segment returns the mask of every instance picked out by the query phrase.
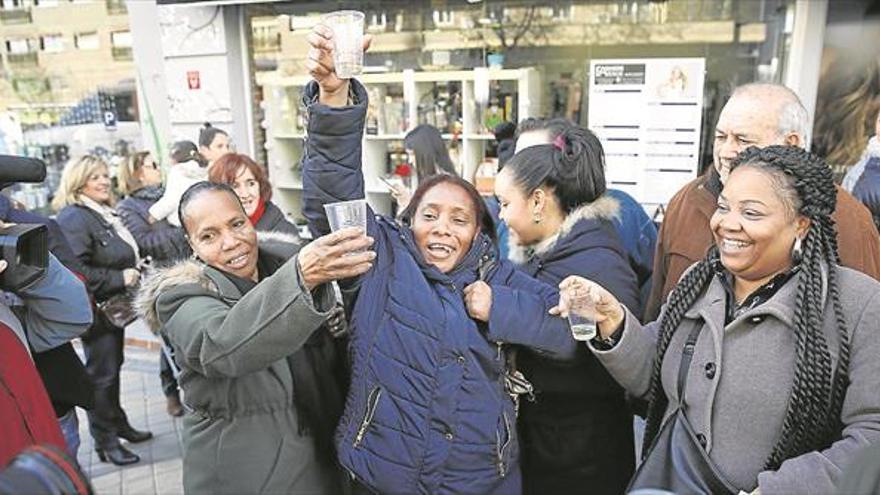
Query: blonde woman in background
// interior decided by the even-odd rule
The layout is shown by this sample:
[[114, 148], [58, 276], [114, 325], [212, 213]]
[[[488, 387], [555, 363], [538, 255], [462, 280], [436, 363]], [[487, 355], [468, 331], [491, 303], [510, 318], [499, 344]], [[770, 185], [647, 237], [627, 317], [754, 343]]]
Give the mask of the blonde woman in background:
[[[57, 220], [69, 243], [72, 251], [82, 264], [82, 275], [90, 293], [99, 304], [137, 285], [140, 275], [138, 270], [139, 254], [137, 243], [112, 207], [114, 203], [107, 164], [97, 156], [85, 155], [68, 163], [63, 171], [59, 188], [53, 200], [53, 207], [59, 211]], [[141, 458], [120, 444], [119, 437], [132, 442], [140, 442], [153, 438], [150, 432], [137, 430], [130, 425], [120, 402], [120, 371], [123, 360], [123, 345], [124, 329], [117, 327], [100, 311], [95, 311], [94, 322], [82, 339], [86, 357], [86, 367], [95, 388], [95, 405], [88, 413], [89, 426], [100, 461], [122, 465], [136, 463]]]

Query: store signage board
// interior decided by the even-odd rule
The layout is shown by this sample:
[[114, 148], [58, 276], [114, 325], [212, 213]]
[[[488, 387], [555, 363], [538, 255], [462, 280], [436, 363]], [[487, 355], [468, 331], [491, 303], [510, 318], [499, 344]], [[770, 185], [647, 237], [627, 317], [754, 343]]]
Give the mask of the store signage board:
[[594, 60], [590, 61], [588, 126], [602, 141], [606, 158], [606, 179], [610, 188], [620, 189], [632, 195], [652, 214], [658, 205], [665, 205], [680, 188], [695, 177], [699, 168], [699, 152], [705, 69], [705, 58], [651, 58], [647, 59], [616, 59]]

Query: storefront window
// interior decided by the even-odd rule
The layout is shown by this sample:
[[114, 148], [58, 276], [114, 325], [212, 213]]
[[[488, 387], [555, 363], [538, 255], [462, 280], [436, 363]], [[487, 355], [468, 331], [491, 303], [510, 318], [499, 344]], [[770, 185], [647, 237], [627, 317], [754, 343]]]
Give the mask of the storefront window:
[[[457, 128], [472, 131], [474, 140], [482, 140], [479, 146], [462, 137], [461, 161], [480, 160], [495, 153], [490, 124], [527, 117], [563, 117], [594, 128], [591, 116], [590, 70], [600, 61], [667, 60], [646, 71], [664, 72], [663, 76], [648, 74], [645, 83], [657, 98], [687, 97], [696, 102], [696, 115], [688, 117], [688, 128], [693, 128], [690, 174], [700, 173], [711, 161], [711, 136], [720, 108], [734, 87], [749, 82], [783, 82], [795, 8], [795, 0], [621, 0], [601, 1], [574, 0], [542, 6], [517, 1], [449, 2], [417, 2], [420, 8], [402, 8], [398, 2], [371, 2], [365, 12], [374, 40], [365, 58], [365, 72], [400, 74], [404, 71], [452, 73], [486, 67], [497, 69], [530, 69], [531, 84], [515, 74], [504, 80], [491, 80], [489, 98], [484, 102], [475, 102], [470, 83], [436, 81], [429, 91], [417, 85], [416, 116], [404, 128], [432, 120], [443, 124], [442, 131], [455, 138]], [[305, 36], [323, 12], [317, 3], [282, 2], [248, 8], [255, 22], [279, 18], [281, 42], [271, 74], [280, 77], [305, 77]], [[437, 108], [454, 109], [449, 115], [439, 115]], [[393, 28], [384, 30], [377, 27], [393, 21]], [[447, 103], [461, 97], [461, 106]], [[455, 118], [466, 122], [456, 128]], [[676, 67], [680, 77], [672, 82]], [[257, 74], [258, 84], [266, 74]], [[687, 91], [682, 82], [689, 77]], [[460, 94], [452, 89], [462, 87]]]

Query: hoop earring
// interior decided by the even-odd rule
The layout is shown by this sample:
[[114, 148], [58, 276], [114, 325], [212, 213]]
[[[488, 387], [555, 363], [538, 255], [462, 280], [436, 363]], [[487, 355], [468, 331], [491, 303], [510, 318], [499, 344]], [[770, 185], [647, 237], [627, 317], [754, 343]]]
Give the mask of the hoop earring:
[[791, 257], [793, 264], [797, 264], [801, 262], [803, 257], [802, 242], [802, 238], [797, 236], [791, 251]]

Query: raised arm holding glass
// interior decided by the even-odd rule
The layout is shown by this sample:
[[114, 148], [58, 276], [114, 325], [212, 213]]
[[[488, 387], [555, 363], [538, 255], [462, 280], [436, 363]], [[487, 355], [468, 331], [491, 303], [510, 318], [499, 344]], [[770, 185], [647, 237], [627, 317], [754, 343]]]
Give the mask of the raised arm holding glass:
[[[367, 231], [375, 240], [376, 257], [373, 269], [341, 285], [352, 305], [352, 384], [336, 437], [340, 463], [355, 477], [358, 488], [380, 493], [517, 493], [521, 492], [515, 404], [504, 384], [506, 373], [504, 343], [520, 344], [557, 359], [572, 359], [577, 346], [564, 320], [546, 314], [556, 300], [555, 289], [517, 271], [509, 262], [498, 259], [491, 217], [474, 186], [454, 175], [436, 175], [421, 182], [399, 220], [367, 213]], [[334, 71], [332, 30], [319, 24], [310, 35], [309, 69], [315, 80], [306, 87], [304, 95], [310, 116], [304, 161], [304, 212], [315, 235], [329, 231], [324, 204], [364, 199], [364, 178], [361, 169], [361, 148], [368, 94], [358, 81], [340, 79]]]

